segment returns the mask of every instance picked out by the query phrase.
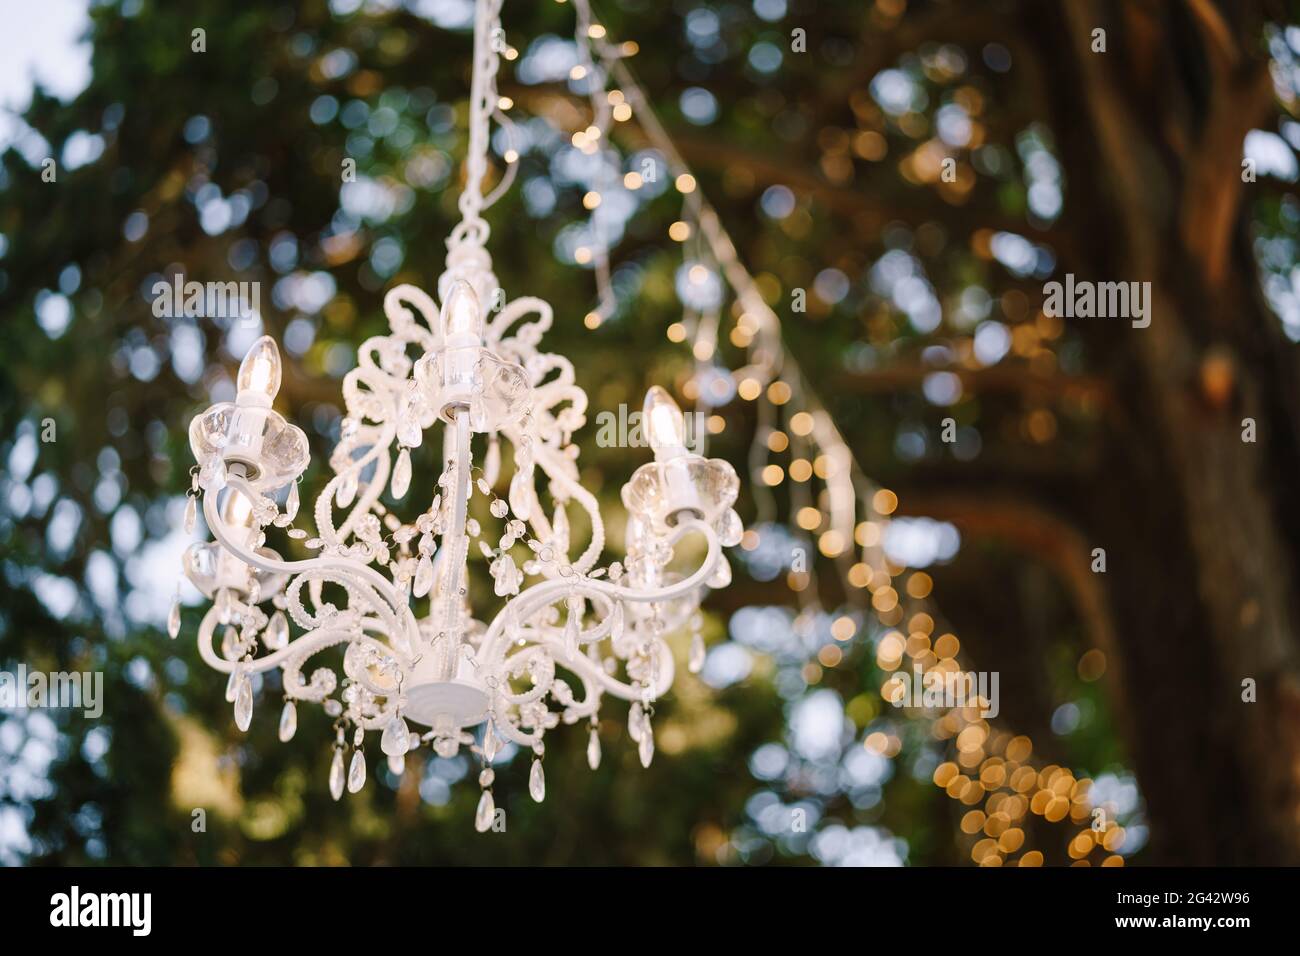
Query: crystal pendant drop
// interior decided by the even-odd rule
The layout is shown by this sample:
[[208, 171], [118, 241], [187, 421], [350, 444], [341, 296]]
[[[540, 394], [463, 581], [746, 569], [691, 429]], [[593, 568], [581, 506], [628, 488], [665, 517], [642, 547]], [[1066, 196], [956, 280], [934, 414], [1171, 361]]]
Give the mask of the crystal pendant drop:
[[491, 563], [490, 570], [494, 583], [494, 593], [498, 596], [510, 596], [518, 593], [522, 577], [511, 555], [507, 553], [502, 553]]
[[170, 608], [167, 627], [169, 636], [174, 639], [178, 636], [181, 624], [181, 615], [179, 594], [177, 594]]
[[646, 711], [642, 707], [640, 701], [634, 701], [628, 710], [628, 735], [640, 745], [643, 728], [650, 726], [650, 721], [646, 717]]
[[281, 742], [287, 742], [291, 740], [296, 732], [297, 720], [296, 706], [293, 700], [286, 700], [279, 723], [279, 738]]
[[405, 768], [405, 755], [394, 756], [390, 754], [387, 758], [387, 763], [390, 773], [399, 777], [403, 775]]
[[234, 703], [237, 696], [237, 692], [242, 676], [242, 667], [236, 666], [232, 671], [229, 676], [225, 694], [226, 703]]
[[342, 479], [337, 488], [336, 495], [336, 500], [340, 508], [347, 508], [355, 499], [358, 488], [357, 476], [355, 471], [349, 471]]
[[643, 721], [643, 710], [639, 702], [634, 702], [629, 709], [627, 726], [629, 735], [633, 741], [638, 742], [641, 740]]
[[739, 516], [734, 509], [729, 509], [720, 520], [717, 528], [720, 544], [726, 547], [733, 547], [741, 543], [744, 530]]
[[430, 556], [426, 554], [421, 556], [418, 562], [413, 584], [412, 593], [417, 598], [425, 596], [429, 591], [433, 582], [433, 565]]
[[499, 750], [499, 739], [492, 726], [489, 724], [485, 731], [483, 746], [484, 759], [489, 763], [493, 762]]
[[247, 675], [241, 675], [236, 692], [236, 698], [234, 704], [234, 714], [236, 725], [241, 732], [247, 731], [250, 725], [253, 707], [253, 700], [251, 682]]
[[720, 556], [716, 567], [706, 582], [707, 586], [713, 589], [722, 589], [728, 587], [732, 580], [732, 571], [729, 562], [725, 556]]
[[298, 512], [300, 505], [300, 499], [297, 482], [291, 483], [289, 492], [286, 501], [284, 514], [292, 521]]
[[403, 718], [399, 715], [395, 715], [384, 728], [380, 741], [381, 750], [390, 757], [401, 757], [406, 753], [409, 741], [409, 730]]
[[650, 723], [647, 719], [641, 727], [641, 734], [638, 747], [638, 752], [642, 766], [647, 769], [651, 764], [654, 753], [654, 745], [653, 732]]
[[412, 469], [409, 450], [403, 446], [394, 469], [391, 484], [392, 496], [399, 499], [405, 496], [410, 486]]
[[363, 788], [366, 782], [366, 765], [362, 751], [358, 750], [353, 753], [348, 772], [347, 781], [347, 788], [350, 793], [357, 793]]
[[343, 754], [341, 748], [336, 747], [329, 774], [329, 790], [334, 800], [340, 800], [344, 790], [344, 769]]
[[227, 484], [227, 469], [224, 461], [220, 456], [214, 455], [200, 468], [198, 476], [200, 486], [206, 491], [213, 492], [220, 491]]
[[397, 439], [404, 445], [408, 447], [419, 447], [422, 443], [423, 437], [418, 414], [409, 404], [399, 418], [397, 429]]
[[483, 790], [475, 815], [475, 829], [481, 833], [486, 832], [491, 828], [495, 813], [494, 799], [490, 790]]
[[288, 621], [283, 611], [277, 610], [271, 617], [262, 637], [264, 643], [268, 650], [277, 651], [285, 647], [288, 642]]
[[545, 780], [541, 760], [534, 758], [529, 777], [529, 793], [534, 801], [540, 803], [544, 801], [545, 795]]
[[193, 496], [188, 496], [184, 518], [184, 529], [186, 534], [192, 534], [194, 530], [196, 522], [197, 509], [196, 498]]
[[688, 663], [688, 668], [691, 674], [699, 674], [703, 666], [706, 655], [706, 647], [701, 633], [695, 632], [692, 637]]
[[591, 770], [595, 771], [599, 767], [601, 759], [601, 747], [597, 730], [594, 726], [590, 732], [586, 753], [588, 764]]
[[611, 640], [616, 642], [621, 640], [623, 636], [625, 628], [625, 613], [622, 601], [615, 601], [611, 614], [610, 633]]
[[520, 520], [527, 521], [531, 518], [532, 488], [533, 477], [531, 469], [517, 471], [511, 480], [508, 497], [511, 509]]
[[223, 632], [221, 644], [221, 653], [223, 658], [227, 660], [235, 660], [242, 656], [242, 652], [238, 635], [233, 626], [226, 626]]

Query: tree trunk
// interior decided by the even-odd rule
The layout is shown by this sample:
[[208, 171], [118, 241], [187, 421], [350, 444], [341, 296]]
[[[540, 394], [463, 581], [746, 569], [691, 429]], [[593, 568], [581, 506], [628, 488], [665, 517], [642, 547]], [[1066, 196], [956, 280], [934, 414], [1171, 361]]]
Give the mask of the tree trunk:
[[[1158, 5], [1086, 2], [1063, 3], [1058, 10], [1079, 81], [1054, 97], [1061, 151], [1076, 177], [1068, 184], [1095, 240], [1074, 266], [1079, 280], [1151, 282], [1150, 327], [1136, 329], [1122, 319], [1087, 319], [1089, 344], [1112, 360], [1121, 425], [1112, 431], [1090, 523], [1108, 557], [1107, 581], [1116, 618], [1137, 770], [1150, 810], [1153, 863], [1300, 863], [1300, 676], [1294, 587], [1300, 524], [1292, 500], [1299, 485], [1295, 350], [1263, 303], [1244, 224], [1253, 185], [1241, 182], [1242, 141], [1247, 131], [1266, 122], [1273, 103], [1266, 62], [1256, 57], [1261, 20], [1256, 4], [1233, 4], [1232, 23], [1207, 0]], [[1092, 52], [1095, 28], [1107, 30], [1107, 52]], [[1243, 680], [1255, 681], [1257, 702], [1243, 702]], [[1255, 422], [1256, 443], [1242, 440], [1246, 417]]]

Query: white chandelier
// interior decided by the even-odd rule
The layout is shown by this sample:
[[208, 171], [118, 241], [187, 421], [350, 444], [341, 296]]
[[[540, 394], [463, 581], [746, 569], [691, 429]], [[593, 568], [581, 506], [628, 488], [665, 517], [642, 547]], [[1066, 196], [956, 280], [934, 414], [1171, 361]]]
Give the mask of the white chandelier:
[[[597, 568], [606, 537], [596, 498], [580, 484], [572, 434], [584, 424], [587, 399], [567, 358], [538, 348], [553, 319], [549, 304], [531, 296], [507, 301], [489, 321], [483, 304], [500, 300], [482, 217], [490, 119], [496, 105], [500, 0], [479, 0], [476, 12], [467, 181], [438, 289], [441, 307], [417, 287], [397, 285], [383, 299], [391, 333], [366, 339], [342, 385], [347, 412], [329, 463], [334, 473], [314, 504], [315, 535], [297, 527], [298, 482], [310, 461], [306, 435], [271, 408], [281, 380], [281, 358], [269, 335], [256, 341], [240, 365], [235, 402], [216, 404], [192, 420], [188, 435], [196, 461], [185, 523], [192, 531], [199, 496], [214, 542], [194, 544], [185, 554], [184, 573], [212, 603], [198, 629], [198, 651], [207, 665], [230, 676], [226, 691], [238, 728], [247, 730], [254, 709], [251, 675], [280, 668], [285, 699], [278, 736], [286, 742], [295, 734], [299, 702], [318, 702], [336, 723], [328, 787], [335, 799], [366, 784], [365, 740], [374, 731], [394, 773], [402, 773], [405, 754], [427, 742], [443, 758], [465, 746], [482, 759], [476, 829], [489, 830], [497, 819], [491, 763], [504, 740], [534, 751], [528, 791], [537, 802], [544, 798], [543, 735], [560, 722], [591, 721], [587, 758], [593, 770], [600, 761], [597, 715], [605, 694], [629, 701], [628, 731], [647, 767], [654, 753], [653, 704], [671, 686], [675, 667], [665, 636], [686, 626], [692, 631], [691, 670], [703, 661], [699, 605], [706, 588], [725, 587], [732, 575], [721, 549], [739, 544], [738, 478], [730, 464], [689, 452], [682, 412], [658, 385], [646, 395], [642, 426], [654, 455], [621, 490], [627, 518], [625, 562]], [[403, 502], [411, 489], [411, 454], [440, 426], [442, 471], [427, 507], [409, 523], [384, 504]], [[473, 548], [486, 558], [496, 597], [505, 603], [488, 623], [476, 618], [470, 599], [468, 559]], [[265, 542], [272, 527], [317, 553], [308, 560], [285, 560]], [[702, 538], [704, 555], [689, 573], [670, 569], [680, 542]], [[584, 551], [572, 557], [569, 508], [586, 511], [591, 537]], [[342, 677], [325, 665], [304, 673], [315, 654], [343, 644]], [[486, 498], [491, 530], [468, 513], [474, 495]], [[501, 498], [504, 440], [513, 450], [507, 494]], [[179, 604], [173, 606], [168, 629], [174, 638], [180, 627]]]

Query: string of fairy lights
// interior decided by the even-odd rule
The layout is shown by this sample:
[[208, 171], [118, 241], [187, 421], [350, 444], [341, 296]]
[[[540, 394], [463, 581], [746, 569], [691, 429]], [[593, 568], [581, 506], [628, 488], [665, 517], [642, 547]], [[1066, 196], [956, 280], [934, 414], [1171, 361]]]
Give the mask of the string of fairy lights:
[[[836, 644], [825, 646], [806, 674], [816, 682], [821, 668], [838, 666], [861, 631], [858, 618], [873, 614], [884, 630], [875, 647], [877, 667], [891, 675], [879, 692], [890, 703], [911, 670], [936, 681], [960, 674], [960, 640], [950, 631], [935, 636], [931, 576], [896, 563], [886, 553], [883, 540], [899, 499], [864, 473], [833, 420], [785, 346], [781, 321], [665, 129], [626, 60], [639, 51], [635, 41], [614, 42], [592, 12], [590, 0], [555, 0], [574, 6], [577, 60], [568, 78], [585, 82], [591, 122], [571, 134], [571, 145], [588, 155], [612, 149], [611, 131], [629, 126], [662, 157], [681, 204], [681, 215], [668, 227], [668, 238], [681, 247], [685, 281], [696, 284], [724, 283], [731, 293], [729, 310], [721, 293], [699, 306], [686, 301], [682, 318], [666, 330], [671, 342], [690, 345], [696, 368], [681, 390], [707, 417], [709, 433], [723, 432], [727, 420], [712, 412], [733, 397], [755, 404], [756, 426], [747, 459], [757, 516], [740, 545], [748, 551], [758, 548], [762, 528], [779, 520], [778, 494], [784, 489], [789, 517], [802, 532], [813, 535], [818, 552], [839, 571], [846, 610], [833, 616], [830, 630]], [[934, 739], [951, 743], [952, 758], [935, 769], [932, 782], [968, 809], [959, 821], [973, 861], [982, 866], [1042, 866], [1045, 854], [1026, 845], [1027, 824], [1032, 816], [1078, 828], [1065, 845], [1072, 865], [1124, 865], [1119, 851], [1126, 836], [1112, 807], [1092, 805], [1090, 779], [1076, 777], [1068, 767], [1035, 763], [1031, 738], [995, 729], [981, 715], [988, 705], [977, 698], [964, 707], [926, 709]], [[597, 288], [596, 306], [584, 317], [587, 328], [597, 328], [619, 308], [610, 270], [610, 242], [593, 214], [592, 241], [577, 251], [578, 264], [591, 265]], [[795, 631], [803, 634], [823, 612], [814, 560], [785, 576], [798, 604]], [[889, 730], [869, 732], [863, 745], [891, 758], [901, 751], [902, 738]], [[617, 176], [625, 190], [639, 190], [652, 170], [631, 169]], [[737, 368], [720, 367], [722, 335], [744, 358]], [[583, 207], [593, 213], [604, 201], [599, 185], [583, 195]], [[511, 102], [504, 98], [497, 116], [504, 124]], [[519, 155], [510, 149], [505, 156], [507, 168], [515, 166]]]

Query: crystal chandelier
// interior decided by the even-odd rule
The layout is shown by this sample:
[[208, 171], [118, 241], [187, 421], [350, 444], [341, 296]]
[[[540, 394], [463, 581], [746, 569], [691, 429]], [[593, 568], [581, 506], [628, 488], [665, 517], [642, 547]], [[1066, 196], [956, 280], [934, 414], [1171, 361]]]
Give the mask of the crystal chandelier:
[[[284, 695], [279, 734], [285, 742], [295, 734], [299, 703], [318, 702], [335, 722], [329, 788], [335, 799], [366, 784], [365, 741], [376, 732], [392, 772], [401, 774], [406, 753], [426, 743], [442, 758], [467, 747], [482, 760], [477, 829], [494, 827], [493, 760], [504, 740], [534, 751], [528, 791], [543, 800], [543, 734], [559, 723], [591, 722], [587, 758], [594, 770], [601, 759], [596, 724], [604, 695], [629, 701], [628, 730], [644, 766], [653, 756], [652, 706], [674, 681], [674, 661], [665, 636], [684, 627], [692, 631], [690, 666], [696, 671], [704, 656], [698, 607], [706, 589], [725, 587], [732, 576], [722, 550], [741, 541], [737, 476], [731, 465], [689, 451], [683, 415], [666, 391], [654, 386], [647, 395], [640, 425], [655, 459], [639, 467], [621, 491], [627, 514], [625, 561], [597, 568], [606, 538], [596, 498], [580, 484], [573, 433], [584, 424], [587, 400], [567, 359], [538, 347], [553, 318], [549, 304], [535, 297], [514, 298], [490, 316], [484, 304], [502, 300], [488, 251], [483, 184], [496, 90], [500, 0], [479, 0], [476, 11], [467, 176], [435, 301], [418, 288], [404, 284], [388, 291], [383, 308], [392, 332], [365, 340], [342, 386], [346, 412], [329, 464], [333, 474], [314, 504], [315, 535], [297, 526], [300, 479], [310, 460], [306, 435], [271, 407], [281, 381], [281, 356], [269, 335], [255, 342], [239, 367], [236, 401], [216, 404], [192, 420], [188, 435], [196, 459], [185, 526], [193, 529], [199, 498], [214, 542], [193, 544], [184, 557], [184, 572], [211, 603], [197, 631], [200, 655], [209, 666], [229, 675], [226, 695], [240, 730], [248, 729], [253, 711], [252, 675], [280, 668]], [[409, 522], [396, 513], [412, 491], [412, 453], [441, 430], [441, 472], [428, 505]], [[490, 620], [476, 618], [469, 588], [470, 553], [485, 557], [498, 610]], [[290, 561], [267, 545], [267, 530], [298, 540], [316, 556]], [[586, 512], [591, 539], [578, 555], [570, 531], [570, 509]], [[328, 666], [309, 667], [315, 655], [342, 644], [342, 677]], [[482, 523], [469, 513], [473, 496], [485, 498]], [[168, 628], [175, 638], [181, 615], [174, 604]], [[502, 473], [507, 442], [513, 475]]]

